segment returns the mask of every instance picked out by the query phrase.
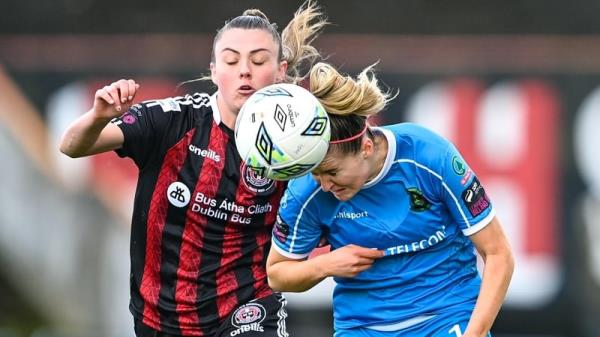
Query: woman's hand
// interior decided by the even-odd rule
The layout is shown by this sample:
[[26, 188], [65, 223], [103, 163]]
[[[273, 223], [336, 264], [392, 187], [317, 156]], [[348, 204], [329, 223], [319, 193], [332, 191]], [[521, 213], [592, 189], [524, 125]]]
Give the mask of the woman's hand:
[[94, 98], [94, 104], [92, 110], [96, 118], [101, 119], [111, 119], [121, 115], [130, 108], [140, 86], [133, 79], [121, 79], [96, 91]]
[[351, 244], [319, 256], [315, 259], [322, 259], [320, 263], [329, 276], [344, 277], [354, 277], [360, 273], [370, 268], [376, 260], [384, 256], [384, 252], [380, 250], [362, 247]]

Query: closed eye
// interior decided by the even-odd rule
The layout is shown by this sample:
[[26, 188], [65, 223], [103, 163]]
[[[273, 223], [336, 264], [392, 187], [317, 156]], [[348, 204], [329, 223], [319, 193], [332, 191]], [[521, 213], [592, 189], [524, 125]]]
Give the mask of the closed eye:
[[337, 172], [337, 170], [333, 170], [333, 169], [331, 170], [321, 171], [314, 173], [312, 173], [313, 177], [317, 178], [325, 176], [336, 176]]

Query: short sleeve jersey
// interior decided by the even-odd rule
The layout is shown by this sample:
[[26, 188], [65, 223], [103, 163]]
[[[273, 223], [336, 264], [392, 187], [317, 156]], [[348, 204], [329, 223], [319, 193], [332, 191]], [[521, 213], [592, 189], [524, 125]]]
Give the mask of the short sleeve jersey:
[[211, 336], [219, 323], [238, 306], [253, 299], [267, 296], [272, 293], [267, 284], [265, 266], [266, 254], [270, 248], [270, 236], [285, 184], [261, 177], [244, 165], [237, 152], [233, 131], [221, 123], [215, 95], [197, 94], [146, 102], [132, 106], [128, 112], [113, 121], [124, 133], [124, 144], [117, 154], [132, 158], [139, 169], [139, 173], [132, 220], [131, 251], [131, 297], [130, 308], [135, 318], [155, 329], [169, 334], [182, 335]]
[[385, 135], [388, 142], [388, 153], [382, 171], [349, 200], [344, 202], [337, 200], [333, 194], [324, 192], [310, 175], [291, 181], [282, 200], [277, 223], [273, 231], [273, 244], [279, 253], [293, 259], [306, 258], [324, 234], [334, 249], [352, 244], [384, 250], [386, 256], [376, 261], [372, 267], [353, 278], [335, 278], [334, 303], [335, 327], [343, 329], [376, 325], [389, 325], [419, 316], [456, 308], [471, 310], [478, 295], [481, 280], [477, 271], [474, 247], [468, 236], [478, 232], [490, 222], [494, 215], [493, 207], [477, 177], [450, 142], [429, 130], [414, 124], [404, 123], [375, 129]]

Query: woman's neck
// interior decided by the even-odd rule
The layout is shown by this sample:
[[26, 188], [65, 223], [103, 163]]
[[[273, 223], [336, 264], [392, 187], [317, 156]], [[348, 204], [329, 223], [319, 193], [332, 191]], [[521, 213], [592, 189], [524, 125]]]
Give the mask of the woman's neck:
[[236, 121], [236, 117], [234, 114], [230, 113], [224, 113], [221, 115], [222, 121], [222, 123], [229, 128], [229, 129], [234, 130]]
[[232, 112], [223, 100], [223, 97], [217, 93], [217, 103], [221, 120], [221, 124], [222, 123], [230, 129], [234, 131], [237, 115], [237, 113]]

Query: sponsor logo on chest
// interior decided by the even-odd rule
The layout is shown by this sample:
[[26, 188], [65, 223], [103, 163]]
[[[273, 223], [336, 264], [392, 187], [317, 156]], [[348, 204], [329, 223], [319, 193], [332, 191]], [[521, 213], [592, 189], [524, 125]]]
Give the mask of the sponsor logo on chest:
[[210, 159], [216, 162], [220, 162], [221, 160], [221, 156], [213, 150], [211, 149], [202, 149], [198, 147], [193, 144], [190, 144], [188, 148], [190, 152], [196, 155], [206, 158]]
[[368, 212], [366, 211], [357, 212], [355, 211], [351, 211], [341, 210], [336, 214], [335, 218], [338, 219], [345, 219], [354, 220], [356, 219], [368, 217]]

